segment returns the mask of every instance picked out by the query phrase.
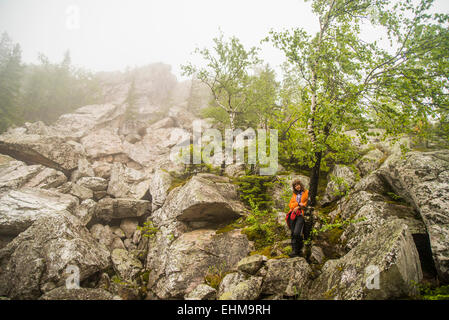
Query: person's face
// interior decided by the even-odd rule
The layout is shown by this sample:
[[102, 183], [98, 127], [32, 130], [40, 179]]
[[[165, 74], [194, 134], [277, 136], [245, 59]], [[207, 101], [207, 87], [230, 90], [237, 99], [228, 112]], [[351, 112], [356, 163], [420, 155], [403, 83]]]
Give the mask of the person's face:
[[295, 186], [295, 190], [297, 191], [301, 191], [301, 185], [300, 184], [296, 184]]

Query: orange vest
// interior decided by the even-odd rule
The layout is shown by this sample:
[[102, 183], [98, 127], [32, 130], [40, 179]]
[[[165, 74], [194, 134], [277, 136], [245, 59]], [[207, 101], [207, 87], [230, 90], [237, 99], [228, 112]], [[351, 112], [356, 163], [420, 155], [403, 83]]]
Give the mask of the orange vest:
[[294, 192], [289, 203], [289, 207], [290, 209], [285, 218], [288, 225], [290, 221], [288, 220], [293, 220], [295, 219], [297, 215], [303, 215], [303, 209], [300, 209], [295, 212], [292, 212], [294, 208], [300, 205], [305, 206], [307, 205], [308, 199], [308, 190], [304, 190], [301, 196], [300, 204], [297, 203], [296, 196], [297, 196]]

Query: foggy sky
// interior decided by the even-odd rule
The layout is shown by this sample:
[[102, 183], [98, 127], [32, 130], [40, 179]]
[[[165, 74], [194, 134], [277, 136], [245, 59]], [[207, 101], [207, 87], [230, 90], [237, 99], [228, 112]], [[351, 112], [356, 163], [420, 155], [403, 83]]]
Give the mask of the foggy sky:
[[[126, 66], [134, 67], [156, 62], [164, 62], [171, 65], [176, 76], [180, 78], [180, 65], [195, 60], [191, 54], [196, 47], [210, 47], [220, 28], [226, 37], [237, 36], [247, 48], [254, 46], [262, 47], [261, 58], [275, 67], [283, 62], [283, 55], [269, 44], [260, 45], [260, 40], [268, 35], [269, 29], [280, 30], [285, 28], [302, 27], [309, 31], [314, 31], [318, 28], [316, 20], [310, 11], [310, 2], [305, 3], [301, 0], [157, 0], [0, 0], [0, 32], [6, 31], [14, 41], [21, 44], [23, 62], [37, 62], [38, 53], [42, 52], [53, 62], [61, 61], [65, 50], [70, 50], [73, 64], [94, 71], [123, 70]], [[435, 12], [449, 12], [449, 0], [435, 0]]]

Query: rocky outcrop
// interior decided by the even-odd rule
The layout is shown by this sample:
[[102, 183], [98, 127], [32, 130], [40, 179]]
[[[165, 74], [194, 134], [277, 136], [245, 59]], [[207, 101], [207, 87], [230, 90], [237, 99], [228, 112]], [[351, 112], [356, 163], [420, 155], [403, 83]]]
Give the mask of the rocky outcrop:
[[[239, 218], [247, 216], [248, 210], [240, 200], [237, 188], [232, 179], [245, 173], [245, 165], [233, 164], [224, 167], [224, 176], [198, 173], [181, 182], [186, 166], [178, 161], [174, 147], [181, 144], [189, 146], [195, 116], [177, 99], [171, 108], [162, 106], [162, 101], [168, 102], [167, 88], [159, 87], [145, 71], [136, 78], [149, 80], [135, 83], [135, 102], [132, 107], [125, 102], [130, 86], [127, 74], [107, 74], [102, 80], [108, 89], [106, 104], [86, 106], [60, 117], [55, 124], [27, 123], [0, 136], [0, 270], [0, 296], [16, 299], [143, 299], [172, 299], [204, 300], [209, 299], [247, 300], [258, 299], [392, 299], [416, 295], [415, 285], [425, 276], [423, 261], [435, 261], [440, 281], [448, 281], [448, 190], [449, 154], [445, 151], [423, 153], [411, 152], [402, 159], [399, 146], [389, 147], [377, 136], [368, 135], [368, 144], [356, 137], [354, 143], [363, 156], [351, 165], [335, 165], [321, 204], [330, 206], [319, 210], [325, 217], [314, 225], [316, 231], [328, 226], [331, 234], [313, 239], [302, 257], [286, 258], [289, 238], [257, 252], [268, 252], [277, 259], [254, 253], [255, 246], [242, 231]], [[298, 177], [308, 189], [309, 177], [282, 173], [269, 191], [274, 201], [277, 221], [285, 227], [285, 207], [291, 196], [291, 182]], [[74, 268], [80, 271], [80, 288], [68, 289], [65, 285]], [[211, 128], [210, 122], [205, 118], [201, 122], [202, 128]], [[426, 242], [429, 233], [431, 249], [419, 245]], [[384, 134], [383, 130], [370, 130], [370, 134]]]
[[433, 152], [410, 152], [403, 158], [399, 155], [395, 155], [386, 160], [379, 170], [381, 175], [391, 186], [396, 194], [402, 197], [418, 211], [425, 225], [429, 235], [432, 253], [438, 273], [439, 278], [445, 282], [449, 282], [449, 170], [449, 150], [442, 150]]
[[327, 261], [321, 271], [321, 275], [313, 281], [308, 291], [302, 294], [309, 299], [339, 299], [350, 300], [389, 299], [413, 296], [417, 293], [416, 284], [422, 279], [422, 274], [419, 257], [412, 237], [407, 226], [399, 219], [386, 222], [363, 240], [352, 250], [340, 259]]
[[86, 228], [82, 226], [78, 219], [66, 211], [55, 211], [53, 215], [40, 217], [25, 231], [21, 233], [4, 248], [0, 250], [0, 296], [5, 295], [14, 299], [35, 299], [41, 296], [46, 288], [58, 287], [66, 284], [66, 280], [73, 274], [68, 271], [70, 267], [79, 270], [79, 280], [82, 281], [110, 266], [110, 255], [106, 248], [99, 246]]

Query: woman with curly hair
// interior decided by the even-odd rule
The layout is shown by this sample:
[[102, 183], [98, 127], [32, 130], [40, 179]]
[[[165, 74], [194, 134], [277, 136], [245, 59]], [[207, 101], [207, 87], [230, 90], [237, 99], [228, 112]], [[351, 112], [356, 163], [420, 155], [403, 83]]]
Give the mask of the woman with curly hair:
[[308, 190], [305, 189], [303, 183], [299, 179], [295, 179], [292, 183], [293, 194], [289, 204], [290, 211], [287, 213], [286, 220], [287, 224], [291, 231], [291, 241], [292, 251], [289, 256], [292, 257], [300, 256], [303, 243], [302, 235], [304, 226], [304, 210], [307, 205], [308, 199]]

